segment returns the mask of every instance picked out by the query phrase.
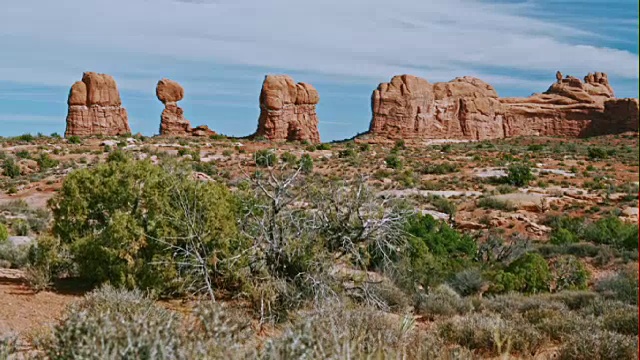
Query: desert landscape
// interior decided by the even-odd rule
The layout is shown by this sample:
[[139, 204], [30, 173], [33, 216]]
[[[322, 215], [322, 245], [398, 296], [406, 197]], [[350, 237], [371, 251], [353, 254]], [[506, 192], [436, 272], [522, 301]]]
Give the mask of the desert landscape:
[[637, 99], [616, 98], [605, 73], [589, 73], [582, 79], [557, 73], [546, 92], [523, 98], [503, 98], [485, 81], [467, 76], [436, 84], [412, 75], [397, 75], [371, 92], [371, 128], [350, 139], [322, 143], [316, 107], [323, 97], [313, 86], [284, 75], [266, 75], [259, 98], [260, 113], [255, 133], [244, 137], [225, 136], [204, 125], [193, 127], [178, 104], [189, 93], [176, 80], [159, 79], [155, 94], [165, 108], [158, 116], [158, 136], [134, 135], [114, 77], [87, 71], [69, 90], [65, 135], [27, 134], [0, 140], [0, 358], [89, 359], [604, 359], [635, 359], [638, 353], [638, 205], [640, 166]]

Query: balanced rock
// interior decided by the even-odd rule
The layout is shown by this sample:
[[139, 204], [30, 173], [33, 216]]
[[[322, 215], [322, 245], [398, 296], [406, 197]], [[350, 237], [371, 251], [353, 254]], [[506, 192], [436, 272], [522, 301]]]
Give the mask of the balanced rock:
[[66, 127], [65, 136], [80, 136], [103, 135], [109, 136], [126, 134], [131, 132], [128, 122], [127, 110], [123, 108], [115, 80], [109, 75], [92, 72], [85, 72], [81, 81], [74, 83], [70, 90], [68, 100], [68, 112], [66, 120]]
[[630, 131], [638, 131], [638, 99], [616, 99], [606, 74], [598, 72], [585, 76], [584, 81], [572, 76], [562, 77], [562, 73], [556, 72], [556, 80], [546, 92], [525, 98], [499, 98], [494, 88], [481, 80], [471, 77], [461, 77], [448, 82], [431, 84], [426, 80], [410, 75], [395, 76], [389, 83], [381, 83], [372, 95], [372, 119], [369, 132], [374, 135], [397, 139], [459, 139], [478, 140], [528, 135], [565, 136], [577, 137], [620, 133]]
[[192, 129], [190, 122], [185, 118], [183, 109], [176, 104], [184, 98], [184, 88], [178, 83], [172, 80], [166, 79], [161, 79], [158, 83], [156, 89], [156, 97], [166, 106], [161, 115], [160, 135], [169, 136], [208, 136], [216, 134], [206, 126], [200, 126]]
[[319, 101], [319, 96], [317, 91], [312, 85], [304, 83], [295, 83], [291, 77], [284, 75], [267, 75], [263, 83], [260, 98], [260, 107], [261, 111], [255, 136], [261, 136], [274, 141], [308, 141], [312, 143], [319, 143], [318, 120], [316, 112], [316, 105]]

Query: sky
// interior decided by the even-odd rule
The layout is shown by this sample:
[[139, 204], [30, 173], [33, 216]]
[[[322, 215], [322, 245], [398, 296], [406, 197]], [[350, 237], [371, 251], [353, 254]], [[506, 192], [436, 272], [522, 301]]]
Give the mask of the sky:
[[64, 133], [69, 88], [86, 70], [110, 74], [116, 79], [133, 134], [157, 135], [163, 106], [155, 96], [155, 86], [160, 78], [176, 79], [185, 89], [185, 99], [179, 103], [193, 126], [205, 124], [220, 134], [246, 136], [256, 131], [259, 109], [258, 97], [265, 74], [290, 74], [296, 81], [312, 83], [318, 90], [321, 98], [317, 108], [322, 141], [345, 139], [367, 130], [371, 119], [371, 92], [380, 84], [399, 74], [414, 74], [435, 83], [466, 75], [475, 76], [493, 85], [501, 96], [526, 96], [545, 91], [554, 80], [556, 70], [581, 78], [589, 72], [606, 71], [617, 97], [638, 97], [638, 2], [626, 0], [498, 0], [312, 0], [64, 0], [27, 0], [4, 2], [0, 22], [0, 136], [13, 136], [25, 133]]

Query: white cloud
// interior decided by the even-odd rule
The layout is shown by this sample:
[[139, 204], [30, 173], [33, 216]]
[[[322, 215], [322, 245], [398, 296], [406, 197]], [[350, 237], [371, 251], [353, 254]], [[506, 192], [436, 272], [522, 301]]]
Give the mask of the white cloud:
[[[434, 81], [445, 81], [457, 76], [474, 74], [495, 85], [516, 86], [536, 86], [549, 83], [556, 69], [579, 76], [593, 70], [609, 72], [610, 76], [625, 79], [638, 79], [638, 55], [625, 51], [588, 45], [601, 35], [562, 24], [536, 19], [520, 15], [537, 9], [537, 3], [491, 4], [469, 0], [339, 0], [304, 2], [297, 0], [182, 0], [114, 0], [97, 2], [32, 0], [4, 4], [0, 19], [0, 43], [4, 54], [0, 61], [0, 80], [49, 85], [66, 86], [79, 78], [82, 70], [129, 74], [118, 81], [121, 88], [144, 92], [152, 91], [156, 81], [166, 74], [203, 75], [184, 84], [189, 94], [205, 93], [214, 89], [221, 92], [244, 92], [248, 84], [260, 83], [262, 79], [235, 79], [237, 75], [211, 79], [215, 64], [238, 64], [306, 72], [313, 78], [325, 76], [342, 81], [367, 81], [374, 85], [400, 73], [412, 73]], [[550, 73], [548, 78], [533, 81], [524, 79], [527, 72]], [[520, 76], [496, 75], [487, 68], [517, 71]], [[206, 82], [225, 84], [218, 87], [202, 85]], [[235, 81], [245, 81], [243, 85], [233, 88]]]

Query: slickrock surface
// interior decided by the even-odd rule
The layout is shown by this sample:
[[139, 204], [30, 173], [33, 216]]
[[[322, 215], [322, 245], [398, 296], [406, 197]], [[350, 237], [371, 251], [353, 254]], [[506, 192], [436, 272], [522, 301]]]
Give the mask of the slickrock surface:
[[172, 80], [166, 79], [161, 79], [158, 83], [156, 89], [157, 98], [166, 106], [161, 115], [160, 135], [169, 136], [209, 136], [216, 133], [204, 125], [192, 129], [190, 122], [185, 118], [183, 109], [176, 104], [184, 98], [184, 88], [178, 83]]
[[68, 99], [68, 112], [66, 120], [66, 127], [65, 136], [80, 136], [103, 135], [109, 136], [126, 134], [131, 132], [128, 122], [127, 110], [121, 106], [122, 104], [115, 80], [109, 75], [92, 72], [85, 72], [81, 81], [74, 83], [71, 88]]
[[254, 136], [261, 136], [273, 141], [308, 141], [312, 143], [320, 143], [320, 138], [318, 127], [318, 120], [316, 112], [316, 105], [319, 101], [319, 96], [317, 91], [312, 85], [304, 83], [295, 83], [291, 77], [283, 75], [267, 75], [264, 80], [260, 96], [260, 107], [261, 111], [257, 130]]
[[570, 75], [563, 79], [561, 72], [556, 72], [556, 83], [552, 84], [546, 92], [525, 98], [499, 98], [494, 88], [481, 80], [471, 77], [461, 77], [448, 82], [431, 84], [427, 80], [409, 75], [394, 76], [389, 83], [381, 83], [372, 95], [372, 109], [373, 115], [369, 133], [390, 138], [419, 139], [463, 139], [478, 140], [527, 135], [565, 136], [576, 137], [619, 133], [629, 131], [638, 131], [638, 99], [616, 99], [606, 74], [598, 72], [585, 76], [583, 81]]

